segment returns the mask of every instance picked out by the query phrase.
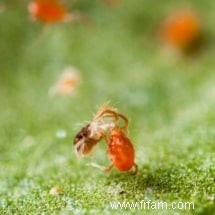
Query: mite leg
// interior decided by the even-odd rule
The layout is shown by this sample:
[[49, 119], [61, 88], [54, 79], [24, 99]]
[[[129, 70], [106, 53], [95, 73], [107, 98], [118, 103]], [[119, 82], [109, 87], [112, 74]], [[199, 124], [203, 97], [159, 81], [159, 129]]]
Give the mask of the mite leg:
[[102, 111], [95, 117], [95, 120], [99, 120], [98, 121], [103, 118], [108, 117], [113, 117], [116, 123], [119, 119], [120, 117], [124, 122], [124, 126], [121, 128], [124, 129], [126, 133], [127, 133], [129, 121], [128, 121], [127, 117], [126, 117], [122, 114], [116, 112], [115, 110], [111, 109], [106, 109]]
[[105, 167], [107, 166], [102, 166], [95, 163], [90, 163], [89, 165], [93, 167], [97, 168], [105, 172], [109, 172], [113, 167], [113, 164], [110, 164], [112, 165]]
[[99, 120], [102, 118], [107, 117], [111, 117], [115, 118], [115, 121], [119, 120], [118, 119], [118, 115], [114, 110], [110, 109], [107, 109], [103, 111], [97, 116], [96, 117], [96, 118], [94, 119]]
[[122, 114], [118, 114], [118, 116], [122, 119], [123, 119], [125, 124], [122, 128], [127, 132], [128, 128], [129, 121], [128, 121], [127, 117], [126, 117]]
[[104, 168], [102, 169], [104, 172], [108, 172], [111, 171], [114, 166], [113, 164], [110, 165], [106, 167], [102, 167]]
[[133, 166], [134, 170], [131, 174], [132, 175], [136, 175], [138, 171], [138, 167], [136, 163], [135, 162]]
[[[112, 164], [108, 166], [102, 166], [95, 163], [91, 163], [90, 166], [92, 166], [101, 170], [105, 172], [108, 172], [115, 166]], [[109, 142], [109, 138], [105, 135], [103, 135], [103, 137], [108, 145]]]
[[111, 109], [107, 109], [103, 111], [97, 116], [97, 120], [98, 119], [106, 117], [114, 117], [116, 122], [117, 120], [118, 122], [119, 116], [124, 122], [124, 124], [123, 129], [127, 132], [128, 125], [129, 123], [127, 117], [126, 117], [122, 114], [118, 113], [115, 111]]

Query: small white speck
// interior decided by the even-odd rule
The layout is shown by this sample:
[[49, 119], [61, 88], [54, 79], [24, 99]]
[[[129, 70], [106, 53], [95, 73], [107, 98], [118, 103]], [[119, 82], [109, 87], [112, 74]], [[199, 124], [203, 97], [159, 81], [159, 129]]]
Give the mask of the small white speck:
[[56, 133], [56, 137], [60, 139], [62, 139], [66, 138], [67, 134], [65, 130], [58, 130]]
[[54, 187], [50, 189], [49, 194], [53, 196], [56, 196], [62, 193], [62, 190], [58, 187]]
[[207, 199], [211, 201], [215, 201], [215, 195], [210, 195], [212, 196], [208, 196]]

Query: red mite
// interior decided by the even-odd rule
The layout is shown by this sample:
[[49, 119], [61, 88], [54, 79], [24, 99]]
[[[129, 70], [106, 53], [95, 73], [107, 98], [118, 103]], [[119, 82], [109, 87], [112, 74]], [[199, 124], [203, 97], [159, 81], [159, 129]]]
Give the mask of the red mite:
[[68, 14], [63, 4], [58, 0], [35, 0], [31, 2], [30, 2], [28, 6], [29, 11], [34, 18], [42, 22], [47, 24], [59, 22], [67, 20], [66, 19]]
[[127, 171], [131, 169], [133, 167], [135, 168], [134, 175], [137, 171], [137, 165], [135, 164], [134, 157], [135, 159], [135, 154], [133, 146], [130, 140], [122, 130], [121, 128], [117, 127], [110, 132], [110, 135], [108, 139], [107, 137], [108, 145], [108, 157], [111, 159], [112, 163], [112, 165], [107, 169], [111, 169], [114, 166], [120, 170], [121, 171]]

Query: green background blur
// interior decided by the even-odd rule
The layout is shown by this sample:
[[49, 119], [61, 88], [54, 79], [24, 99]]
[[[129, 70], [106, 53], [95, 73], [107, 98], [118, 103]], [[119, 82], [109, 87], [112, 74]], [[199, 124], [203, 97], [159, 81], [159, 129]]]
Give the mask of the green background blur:
[[[110, 210], [109, 201], [134, 201], [145, 199], [156, 201], [176, 202], [191, 201], [195, 203], [195, 210], [149, 210], [145, 211], [125, 210], [126, 214], [213, 214], [215, 194], [215, 77], [215, 12], [215, 1], [207, 0], [184, 1], [126, 0], [116, 7], [112, 9], [97, 0], [80, 0], [73, 4], [68, 0], [67, 4], [69, 11], [78, 10], [87, 15], [91, 21], [91, 26], [86, 26], [81, 23], [70, 23], [47, 26], [31, 21], [27, 9], [28, 1], [0, 1], [6, 8], [0, 12], [0, 210], [1, 214], [93, 214], [121, 214], [121, 210]], [[139, 166], [139, 173], [133, 177], [115, 170], [107, 174], [85, 164], [92, 162], [107, 165], [111, 162], [105, 156], [106, 147], [104, 142], [99, 144], [94, 155], [88, 158], [79, 159], [74, 155], [72, 143], [74, 136], [86, 122], [91, 119], [99, 105], [106, 101], [111, 101], [111, 104], [130, 119], [129, 135], [133, 142], [136, 150], [136, 161]], [[161, 45], [157, 39], [157, 29], [163, 18], [169, 11], [186, 6], [192, 7], [201, 17], [205, 41], [202, 49], [190, 56], [164, 55]], [[82, 80], [76, 94], [69, 96], [57, 96], [50, 98], [48, 94], [49, 89], [67, 66], [73, 66], [79, 69]], [[57, 185], [62, 191], [61, 195], [55, 196], [49, 195], [49, 190]]]

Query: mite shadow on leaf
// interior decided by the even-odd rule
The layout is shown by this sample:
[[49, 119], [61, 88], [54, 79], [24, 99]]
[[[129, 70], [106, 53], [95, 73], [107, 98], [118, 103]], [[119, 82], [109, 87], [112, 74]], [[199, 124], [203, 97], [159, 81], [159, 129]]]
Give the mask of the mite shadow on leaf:
[[172, 164], [167, 167], [165, 166], [160, 166], [156, 168], [151, 168], [148, 166], [142, 166], [137, 174], [138, 175], [133, 176], [126, 173], [125, 174], [112, 172], [114, 173], [107, 177], [106, 182], [106, 186], [116, 187], [120, 187], [119, 194], [123, 194], [126, 198], [135, 199], [139, 198], [146, 199], [158, 199], [171, 193], [173, 198], [177, 198], [181, 196], [189, 198], [195, 190], [195, 183], [192, 183], [192, 178], [189, 179], [190, 175], [186, 173], [186, 168]]

